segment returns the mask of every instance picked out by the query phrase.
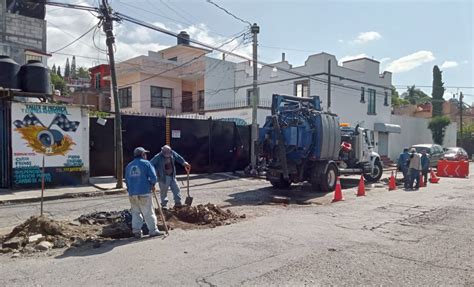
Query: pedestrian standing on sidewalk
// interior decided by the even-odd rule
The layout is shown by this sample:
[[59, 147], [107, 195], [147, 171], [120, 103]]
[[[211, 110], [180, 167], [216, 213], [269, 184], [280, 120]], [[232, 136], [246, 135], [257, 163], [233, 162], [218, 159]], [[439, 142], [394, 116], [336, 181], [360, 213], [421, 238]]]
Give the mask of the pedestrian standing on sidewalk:
[[167, 209], [168, 200], [167, 195], [169, 187], [173, 193], [175, 208], [183, 207], [182, 206], [180, 189], [176, 177], [176, 167], [175, 163], [177, 162], [181, 165], [189, 172], [191, 165], [181, 156], [176, 152], [172, 150], [170, 146], [166, 145], [162, 147], [161, 152], [154, 156], [150, 161], [155, 168], [157, 172], [159, 188], [160, 188], [161, 206], [162, 204], [163, 209]]
[[415, 189], [414, 187], [415, 190], [419, 189], [420, 183], [421, 160], [421, 154], [417, 153], [415, 148], [412, 148], [410, 151], [409, 173], [410, 180], [409, 189], [413, 189], [414, 180], [415, 182], [416, 180]]
[[427, 150], [422, 150], [421, 157], [422, 174], [425, 185], [427, 185], [428, 181], [429, 163], [429, 157], [426, 151]]
[[407, 148], [404, 148], [402, 153], [400, 153], [398, 160], [398, 170], [402, 172], [404, 179], [404, 187], [407, 188], [409, 184], [408, 167], [408, 163], [410, 155], [408, 151], [410, 150], [406, 147]]
[[144, 219], [148, 228], [150, 237], [159, 236], [164, 235], [157, 229], [157, 219], [154, 211], [151, 192], [154, 191], [157, 180], [155, 169], [147, 159], [147, 155], [148, 151], [141, 147], [137, 147], [134, 151], [134, 160], [127, 165], [125, 173], [125, 178], [131, 205], [132, 223], [132, 232], [136, 238], [141, 238], [143, 221]]

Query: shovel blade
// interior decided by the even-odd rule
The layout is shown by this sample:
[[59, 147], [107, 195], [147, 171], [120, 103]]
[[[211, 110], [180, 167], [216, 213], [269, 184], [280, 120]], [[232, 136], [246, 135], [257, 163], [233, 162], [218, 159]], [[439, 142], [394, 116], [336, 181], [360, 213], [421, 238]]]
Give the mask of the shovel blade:
[[190, 206], [191, 206], [193, 201], [193, 197], [186, 197], [185, 201], [185, 205]]

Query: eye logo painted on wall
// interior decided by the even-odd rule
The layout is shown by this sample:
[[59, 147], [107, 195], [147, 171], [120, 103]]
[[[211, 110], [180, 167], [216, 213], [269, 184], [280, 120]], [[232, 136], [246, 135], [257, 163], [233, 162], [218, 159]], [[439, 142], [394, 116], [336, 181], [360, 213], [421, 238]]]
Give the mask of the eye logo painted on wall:
[[64, 155], [73, 148], [71, 147], [76, 144], [71, 137], [66, 134], [63, 134], [60, 130], [51, 128], [54, 124], [64, 132], [76, 132], [80, 122], [76, 121], [70, 121], [65, 114], [56, 114], [49, 126], [46, 127], [38, 118], [34, 113], [29, 113], [21, 120], [17, 120], [13, 123], [16, 128], [15, 131], [17, 131], [27, 143], [28, 146], [38, 153], [49, 155]]

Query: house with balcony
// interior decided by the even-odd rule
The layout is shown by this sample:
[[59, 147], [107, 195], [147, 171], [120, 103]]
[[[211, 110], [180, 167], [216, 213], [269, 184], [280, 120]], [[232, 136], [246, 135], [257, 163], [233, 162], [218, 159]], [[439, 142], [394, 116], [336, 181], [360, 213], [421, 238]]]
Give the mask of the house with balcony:
[[[158, 51], [149, 51], [147, 55], [143, 55], [118, 63], [116, 66], [118, 89], [121, 112], [126, 113], [149, 115], [165, 115], [198, 112], [204, 110], [204, 87], [206, 66], [209, 58], [204, 56], [212, 51], [202, 48], [189, 45], [189, 35], [181, 31], [177, 45]], [[114, 104], [112, 98], [112, 109]]]

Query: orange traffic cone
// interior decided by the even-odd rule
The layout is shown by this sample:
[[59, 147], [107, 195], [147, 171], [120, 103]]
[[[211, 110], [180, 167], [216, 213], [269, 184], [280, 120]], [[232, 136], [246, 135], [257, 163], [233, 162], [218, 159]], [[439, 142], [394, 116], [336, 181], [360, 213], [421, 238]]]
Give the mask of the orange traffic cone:
[[440, 177], [439, 179], [431, 168], [430, 169], [430, 180], [429, 178], [430, 183], [438, 183], [440, 179]]
[[365, 196], [365, 187], [363, 175], [362, 174], [359, 182], [357, 196]]
[[338, 177], [337, 177], [336, 185], [334, 193], [334, 198], [332, 202], [335, 202], [344, 200], [342, 193], [342, 190], [340, 182], [340, 178]]
[[394, 190], [396, 189], [396, 185], [395, 178], [392, 170], [391, 176], [389, 180], [388, 188], [389, 192], [390, 190]]
[[420, 172], [419, 186], [422, 187], [426, 187], [426, 185], [423, 178], [423, 174], [421, 173]]

